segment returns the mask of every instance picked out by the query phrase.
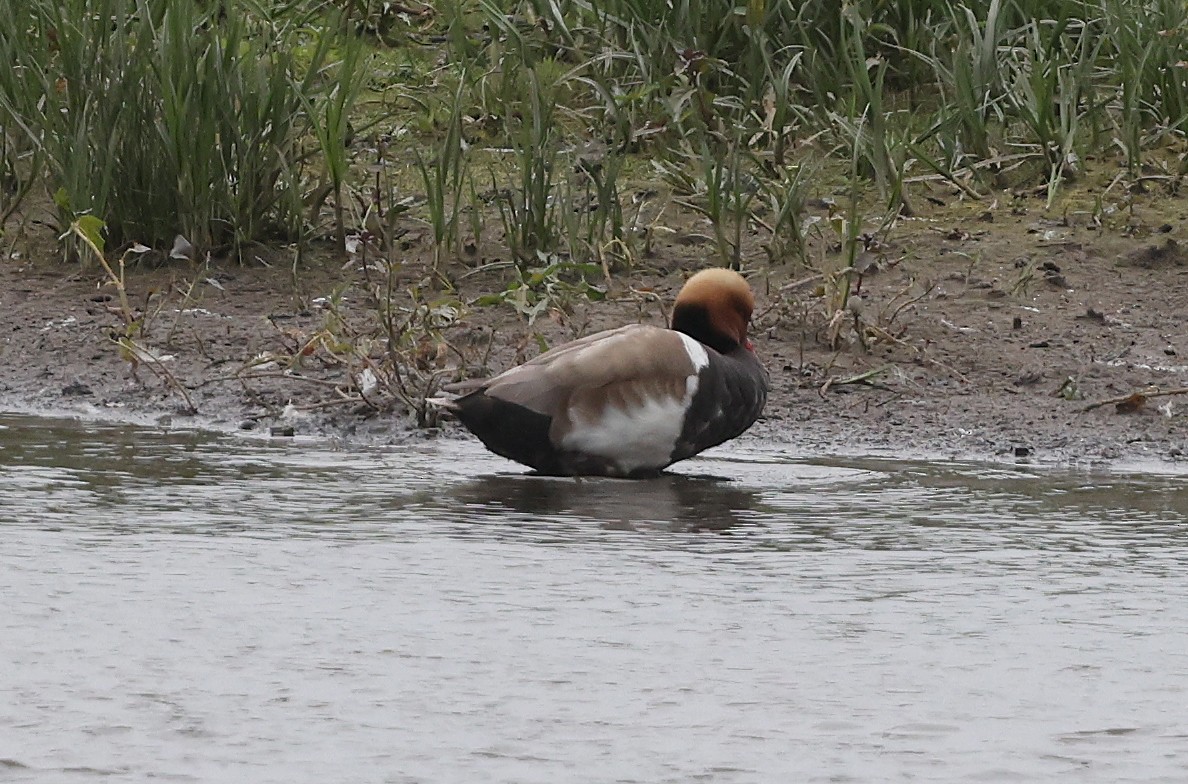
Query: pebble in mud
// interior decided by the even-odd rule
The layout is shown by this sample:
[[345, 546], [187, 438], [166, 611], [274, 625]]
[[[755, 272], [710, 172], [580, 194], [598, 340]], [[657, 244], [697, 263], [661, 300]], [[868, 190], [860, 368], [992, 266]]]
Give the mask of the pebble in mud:
[[92, 394], [91, 387], [79, 381], [75, 381], [62, 387], [61, 394], [64, 396], [88, 396]]

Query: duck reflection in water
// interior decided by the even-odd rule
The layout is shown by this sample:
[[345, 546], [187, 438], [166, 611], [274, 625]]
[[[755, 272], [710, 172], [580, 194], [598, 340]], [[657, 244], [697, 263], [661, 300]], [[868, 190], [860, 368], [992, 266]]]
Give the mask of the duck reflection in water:
[[450, 491], [451, 501], [467, 506], [472, 512], [481, 510], [481, 517], [497, 518], [509, 513], [531, 516], [536, 521], [548, 518], [592, 520], [611, 530], [724, 531], [741, 525], [754, 524], [759, 516], [750, 514], [757, 506], [757, 494], [718, 477], [666, 474], [647, 480], [626, 480], [602, 478], [573, 479], [517, 474], [485, 476], [457, 486]]

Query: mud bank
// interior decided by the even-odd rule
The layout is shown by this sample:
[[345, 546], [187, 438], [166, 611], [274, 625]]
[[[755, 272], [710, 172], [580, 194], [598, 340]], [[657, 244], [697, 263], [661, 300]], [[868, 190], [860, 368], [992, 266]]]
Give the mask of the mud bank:
[[[1188, 394], [1163, 394], [1188, 386], [1188, 236], [1180, 227], [1184, 202], [1156, 204], [1135, 226], [1109, 229], [1077, 215], [1050, 220], [1004, 210], [974, 214], [963, 204], [899, 226], [888, 243], [872, 250], [836, 342], [831, 340], [827, 279], [788, 267], [751, 275], [759, 298], [754, 341], [772, 376], [772, 394], [764, 417], [744, 442], [784, 448], [796, 454], [882, 452], [1053, 462], [1188, 461]], [[413, 438], [460, 435], [453, 423], [415, 422], [398, 396], [368, 395], [359, 342], [377, 337], [373, 273], [328, 257], [294, 275], [284, 264], [167, 267], [129, 272], [127, 297], [146, 324], [134, 340], [150, 354], [137, 358], [115, 343], [126, 321], [100, 270], [81, 270], [47, 259], [0, 261], [0, 408], [149, 423], [331, 437], [362, 444], [398, 443]], [[684, 274], [706, 265], [710, 250], [678, 236], [669, 247], [608, 282], [605, 301], [554, 295], [531, 325], [515, 308], [516, 296], [485, 306], [483, 296], [508, 289], [509, 267], [483, 257], [445, 273], [454, 291], [429, 275], [428, 249], [400, 263], [391, 292], [417, 291], [426, 313], [438, 307], [442, 319], [409, 334], [402, 356], [419, 368], [406, 391], [415, 397], [422, 384], [503, 369], [565, 339], [627, 322], [661, 323]], [[1138, 394], [1126, 403], [1089, 406]]]

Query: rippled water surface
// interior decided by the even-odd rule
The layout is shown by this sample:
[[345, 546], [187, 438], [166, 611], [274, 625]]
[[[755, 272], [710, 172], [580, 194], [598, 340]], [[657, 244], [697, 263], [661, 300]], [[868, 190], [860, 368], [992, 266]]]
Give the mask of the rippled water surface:
[[1130, 475], [879, 459], [810, 460], [728, 451], [680, 465], [681, 474], [646, 482], [537, 479], [463, 441], [365, 449], [0, 417], [0, 781], [405, 782], [662, 782], [959, 781], [1188, 782], [1188, 479], [1173, 474]]

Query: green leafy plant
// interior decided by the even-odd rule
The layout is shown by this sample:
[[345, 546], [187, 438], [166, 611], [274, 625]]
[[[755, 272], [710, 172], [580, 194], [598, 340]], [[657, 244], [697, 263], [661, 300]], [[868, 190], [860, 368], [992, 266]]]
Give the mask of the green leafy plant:
[[446, 123], [446, 133], [434, 151], [432, 159], [426, 160], [418, 151], [415, 157], [427, 195], [427, 207], [434, 240], [434, 269], [439, 268], [444, 254], [459, 251], [459, 221], [463, 205], [464, 185], [467, 181], [468, 161], [464, 153], [462, 133], [462, 105], [466, 76], [463, 71], [454, 96], [454, 104]]
[[166, 366], [163, 360], [138, 339], [144, 333], [147, 314], [134, 309], [128, 297], [125, 274], [127, 257], [149, 251], [146, 246], [135, 244], [126, 250], [117, 263], [118, 273], [111, 265], [105, 255], [104, 224], [93, 216], [82, 216], [71, 223], [68, 231], [101, 265], [107, 277], [107, 283], [116, 290], [120, 316], [123, 322], [121, 328], [112, 330], [108, 337], [118, 348], [121, 358], [130, 363], [133, 375], [141, 365], [147, 366], [170, 390], [178, 394], [185, 401], [185, 411], [193, 415], [197, 410], [187, 390]]
[[531, 324], [542, 315], [554, 310], [568, 311], [577, 301], [599, 301], [605, 298], [605, 291], [590, 283], [587, 278], [599, 275], [602, 269], [596, 264], [583, 264], [543, 257], [544, 266], [528, 269], [517, 266], [515, 277], [504, 290], [479, 297], [474, 304], [478, 306], [509, 305]]

